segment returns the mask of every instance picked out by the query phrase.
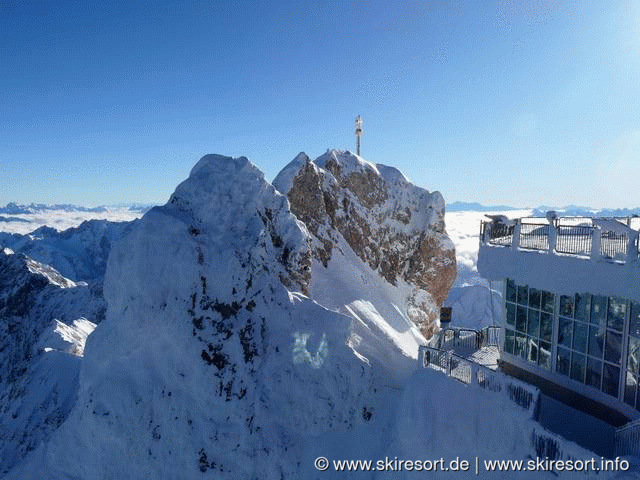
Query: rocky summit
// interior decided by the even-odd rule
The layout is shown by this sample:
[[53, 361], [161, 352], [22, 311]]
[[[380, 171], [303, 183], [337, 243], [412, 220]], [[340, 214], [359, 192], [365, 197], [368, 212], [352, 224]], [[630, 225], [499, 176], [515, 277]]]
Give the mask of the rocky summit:
[[443, 302], [456, 276], [455, 249], [445, 231], [443, 198], [439, 192], [431, 193], [410, 183], [398, 169], [378, 164], [374, 165], [349, 152], [330, 150], [313, 161], [304, 153], [299, 154], [274, 180], [274, 185], [289, 198], [292, 212], [305, 223], [313, 238], [313, 255], [326, 269], [333, 258], [342, 238], [358, 257], [390, 284], [396, 286], [402, 282], [411, 287], [406, 298], [405, 313], [417, 326], [427, 339], [438, 329], [438, 308]]

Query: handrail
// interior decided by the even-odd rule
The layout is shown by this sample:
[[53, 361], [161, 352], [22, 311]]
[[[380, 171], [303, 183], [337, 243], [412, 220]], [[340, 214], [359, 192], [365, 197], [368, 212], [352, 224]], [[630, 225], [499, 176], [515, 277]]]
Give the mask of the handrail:
[[500, 327], [496, 326], [487, 326], [479, 330], [463, 327], [445, 327], [438, 333], [438, 337], [431, 342], [431, 345], [444, 350], [459, 347], [464, 347], [478, 349], [484, 346], [498, 346], [500, 338]]
[[[543, 219], [525, 217], [504, 223], [499, 222], [481, 221], [480, 239], [481, 244], [496, 247], [515, 248], [548, 252], [552, 254], [564, 254], [589, 257], [593, 259], [602, 259], [626, 262], [636, 260], [639, 255], [639, 231], [630, 228], [632, 218], [608, 218], [604, 220], [626, 221], [618, 226], [622, 229], [605, 227], [591, 218], [568, 217], [558, 218], [550, 222]], [[583, 223], [577, 224], [580, 219]]]
[[486, 390], [504, 394], [519, 406], [529, 411], [533, 417], [536, 411], [540, 392], [538, 388], [510, 377], [500, 372], [492, 370], [476, 362], [457, 355], [450, 350], [446, 351], [430, 346], [422, 345], [419, 352], [419, 364], [424, 368], [431, 368], [441, 372], [467, 385], [474, 384]]
[[623, 425], [623, 426], [616, 429], [614, 436], [615, 454], [619, 456], [632, 455], [640, 458], [640, 418]]

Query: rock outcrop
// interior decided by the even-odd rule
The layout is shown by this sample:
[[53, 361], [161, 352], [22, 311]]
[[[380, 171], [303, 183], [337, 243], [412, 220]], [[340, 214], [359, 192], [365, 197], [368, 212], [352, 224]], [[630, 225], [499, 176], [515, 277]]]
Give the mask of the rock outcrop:
[[438, 308], [443, 302], [456, 276], [455, 250], [445, 231], [444, 218], [444, 202], [439, 192], [431, 193], [412, 184], [395, 168], [372, 164], [348, 152], [332, 150], [312, 161], [302, 152], [274, 179], [274, 185], [289, 198], [292, 211], [307, 227], [313, 238], [313, 255], [326, 268], [331, 261], [341, 236], [360, 259], [392, 285], [397, 285], [402, 282], [412, 287], [407, 297], [406, 315], [418, 326], [425, 337], [429, 338], [438, 328]]

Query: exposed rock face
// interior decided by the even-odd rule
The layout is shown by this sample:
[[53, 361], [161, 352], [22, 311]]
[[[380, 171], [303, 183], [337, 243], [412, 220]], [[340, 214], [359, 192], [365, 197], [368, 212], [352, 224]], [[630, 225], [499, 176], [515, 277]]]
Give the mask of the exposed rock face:
[[326, 268], [341, 236], [361, 260], [365, 262], [393, 285], [403, 282], [414, 287], [407, 300], [407, 315], [418, 326], [425, 337], [429, 338], [438, 328], [438, 307], [442, 304], [456, 276], [455, 250], [445, 231], [444, 218], [444, 201], [438, 192], [431, 193], [412, 184], [396, 169], [380, 165], [373, 165], [350, 153], [333, 150], [312, 161], [302, 152], [274, 179], [274, 185], [288, 196], [292, 212], [305, 223], [313, 238], [313, 254]]

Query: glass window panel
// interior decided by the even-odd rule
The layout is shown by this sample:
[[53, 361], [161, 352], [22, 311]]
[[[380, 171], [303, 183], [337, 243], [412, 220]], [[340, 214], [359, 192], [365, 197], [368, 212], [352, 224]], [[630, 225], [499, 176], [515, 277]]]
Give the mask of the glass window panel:
[[622, 349], [622, 335], [611, 330], [607, 330], [606, 338], [605, 351], [605, 360], [619, 365], [621, 363]]
[[558, 343], [567, 347], [571, 347], [572, 341], [573, 321], [570, 319], [559, 317]]
[[507, 302], [506, 305], [506, 323], [509, 325], [513, 326], [515, 325], [515, 321], [516, 309], [515, 305], [512, 303]]
[[568, 376], [570, 372], [570, 366], [571, 368], [570, 359], [570, 351], [564, 348], [558, 347], [557, 351], [557, 355], [556, 370], [557, 372]]
[[518, 286], [517, 289], [517, 303], [521, 304], [522, 305], [528, 305], [528, 286]]
[[550, 342], [552, 341], [553, 323], [553, 318], [551, 314], [542, 312], [541, 316], [540, 327], [540, 337], [544, 340]]
[[525, 334], [520, 333], [516, 333], [515, 337], [515, 341], [514, 354], [519, 356], [524, 359], [528, 358], [527, 357], [527, 339]]
[[537, 337], [533, 337], [527, 336], [528, 344], [528, 359], [531, 363], [538, 364], [538, 342]]
[[637, 387], [638, 380], [636, 375], [630, 371], [626, 371], [626, 379], [624, 391], [624, 402], [634, 407], [635, 407], [635, 398]]
[[640, 337], [640, 304], [636, 303], [637, 302], [632, 302], [631, 307], [630, 319], [629, 330], [629, 334], [633, 336]]
[[587, 357], [586, 380], [586, 384], [591, 386], [599, 390], [601, 386], [601, 379], [602, 361], [594, 359], [590, 357]]
[[576, 352], [572, 352], [571, 363], [571, 378], [579, 382], [584, 383], [585, 373], [585, 356]]
[[538, 309], [540, 308], [541, 300], [541, 291], [537, 289], [533, 288], [529, 288], [529, 306]]
[[607, 322], [608, 327], [614, 329], [618, 331], [622, 331], [623, 329], [625, 313], [626, 313], [626, 301], [618, 298], [610, 297], [609, 300], [609, 304]]
[[527, 309], [526, 307], [518, 306], [517, 308], [516, 321], [516, 330], [520, 331], [521, 332], [526, 332], [527, 314]]
[[603, 326], [593, 325], [593, 324], [589, 326], [588, 351], [589, 354], [602, 360], [604, 347], [605, 329]]
[[559, 314], [563, 316], [571, 318], [573, 317], [574, 303], [574, 297], [570, 296], [562, 295], [560, 298], [560, 309]]
[[508, 353], [513, 354], [514, 352], [514, 334], [513, 330], [505, 329], [504, 352], [505, 351]]
[[588, 325], [578, 321], [574, 321], [573, 342], [573, 349], [579, 352], [584, 353], [586, 352], [588, 332]]
[[619, 380], [620, 371], [619, 367], [604, 363], [604, 366], [602, 382], [602, 391], [617, 398], [618, 394]]
[[575, 303], [575, 318], [581, 320], [585, 322], [589, 321], [591, 306], [591, 298], [590, 294], [576, 294]]
[[605, 323], [607, 307], [607, 297], [601, 296], [592, 296], [591, 315], [591, 323], [602, 325]]
[[627, 369], [635, 374], [639, 374], [640, 348], [640, 339], [633, 337], [629, 337], [628, 353], [627, 364]]
[[506, 300], [510, 302], [514, 302], [515, 303], [517, 299], [517, 289], [515, 284], [513, 280], [509, 279], [507, 279], [506, 286]]
[[550, 370], [551, 368], [551, 343], [542, 341], [540, 344], [540, 347], [538, 351], [538, 364], [545, 369]]
[[528, 314], [528, 318], [527, 331], [528, 335], [536, 338], [539, 336], [540, 326], [540, 314], [539, 310], [529, 309]]
[[541, 306], [543, 311], [550, 313], [553, 313], [554, 309], [554, 303], [555, 297], [553, 293], [545, 291], [542, 291], [542, 301]]

